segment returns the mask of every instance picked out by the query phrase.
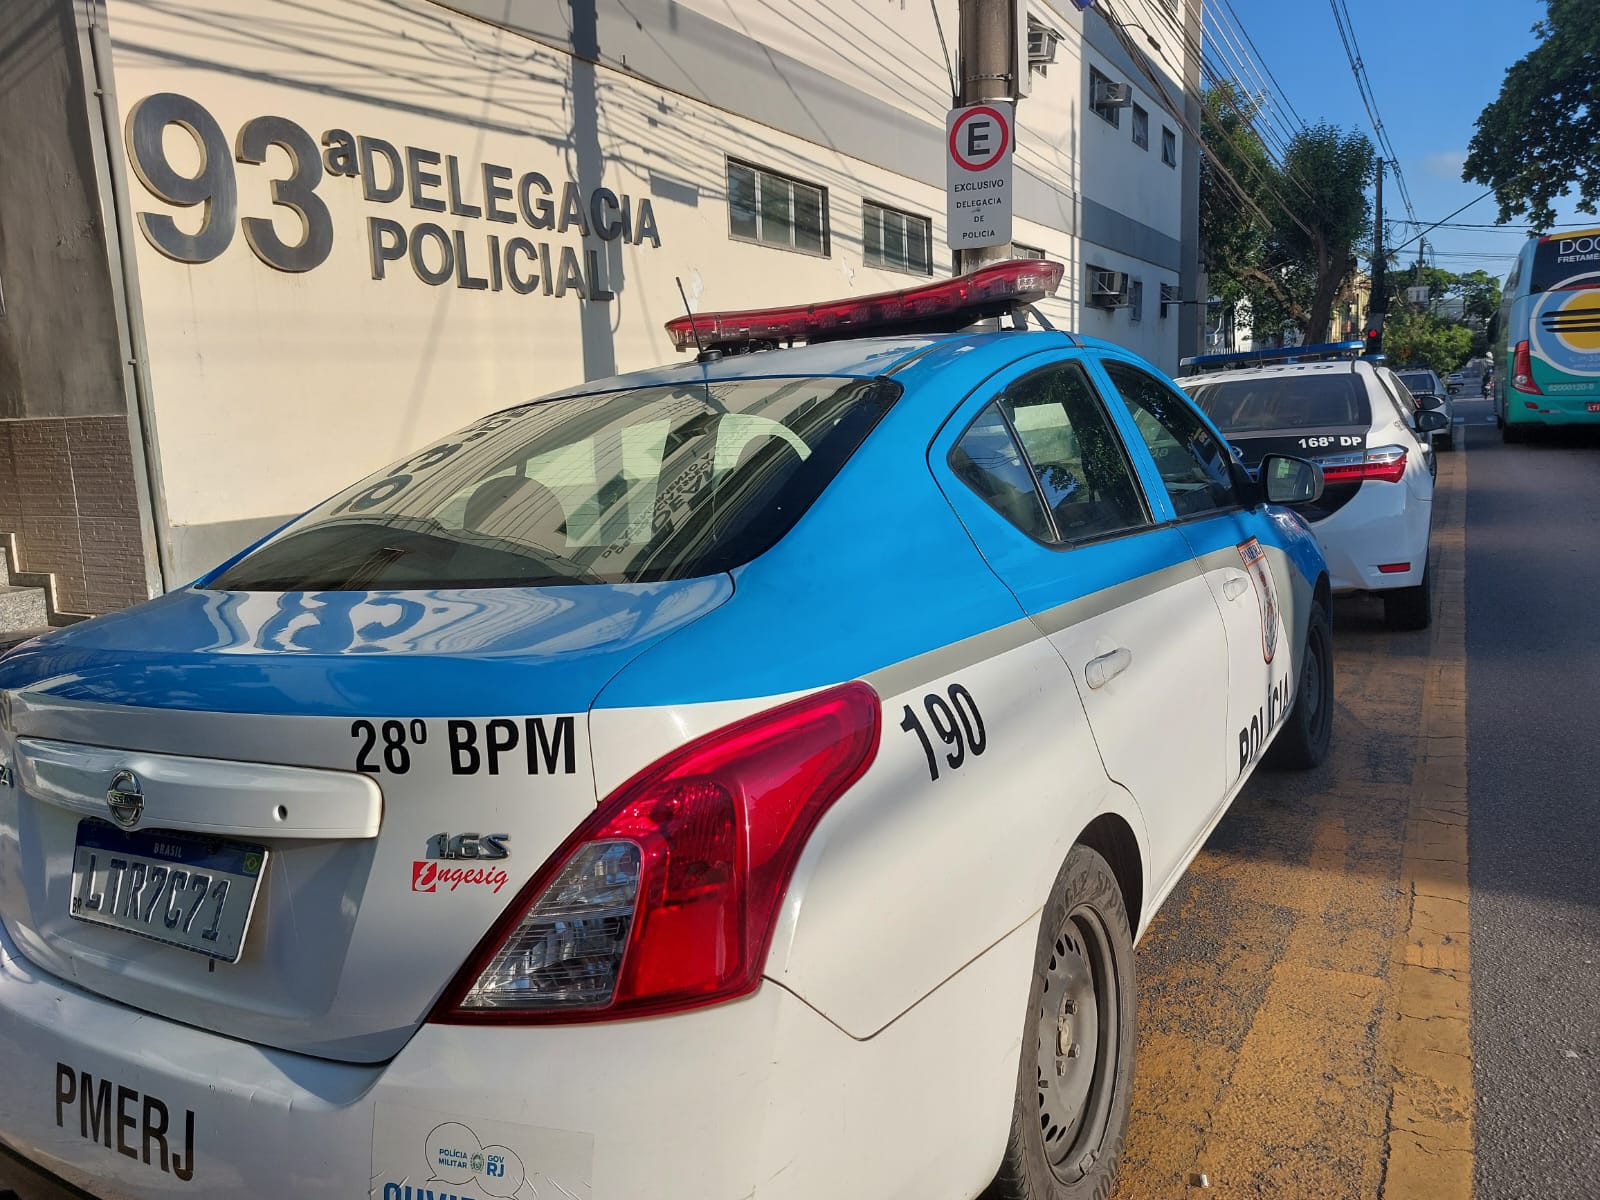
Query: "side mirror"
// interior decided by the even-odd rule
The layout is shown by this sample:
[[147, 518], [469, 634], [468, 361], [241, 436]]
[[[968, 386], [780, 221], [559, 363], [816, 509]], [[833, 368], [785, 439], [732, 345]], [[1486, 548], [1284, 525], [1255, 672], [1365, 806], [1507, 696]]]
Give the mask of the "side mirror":
[[1420, 433], [1430, 433], [1448, 428], [1451, 420], [1442, 412], [1431, 410], [1424, 410], [1417, 413], [1414, 420], [1415, 429]]
[[1322, 497], [1325, 485], [1322, 467], [1305, 459], [1278, 454], [1266, 454], [1261, 462], [1260, 481], [1263, 494], [1268, 503], [1290, 505], [1314, 503]]
[[1420, 393], [1413, 396], [1416, 406], [1420, 410], [1435, 410], [1442, 409], [1445, 404], [1445, 399], [1437, 394], [1427, 393]]

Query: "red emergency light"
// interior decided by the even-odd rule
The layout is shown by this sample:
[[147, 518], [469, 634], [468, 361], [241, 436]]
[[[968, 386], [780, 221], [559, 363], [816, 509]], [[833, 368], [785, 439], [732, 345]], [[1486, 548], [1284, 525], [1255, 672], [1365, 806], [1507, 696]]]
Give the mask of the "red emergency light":
[[814, 304], [678, 317], [665, 324], [679, 351], [696, 347], [697, 341], [706, 348], [755, 343], [812, 342], [895, 331], [949, 331], [982, 318], [1016, 310], [1054, 294], [1063, 274], [1063, 264], [1041, 260], [1011, 260], [988, 265], [954, 279], [913, 288]]

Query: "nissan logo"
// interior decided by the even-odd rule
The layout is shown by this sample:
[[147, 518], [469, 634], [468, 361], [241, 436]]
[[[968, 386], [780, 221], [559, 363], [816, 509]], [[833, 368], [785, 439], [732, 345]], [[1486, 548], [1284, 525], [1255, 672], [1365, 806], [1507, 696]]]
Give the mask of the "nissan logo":
[[138, 824], [144, 809], [144, 798], [138, 778], [131, 770], [120, 770], [113, 778], [106, 794], [106, 800], [112, 819], [121, 827], [131, 829]]

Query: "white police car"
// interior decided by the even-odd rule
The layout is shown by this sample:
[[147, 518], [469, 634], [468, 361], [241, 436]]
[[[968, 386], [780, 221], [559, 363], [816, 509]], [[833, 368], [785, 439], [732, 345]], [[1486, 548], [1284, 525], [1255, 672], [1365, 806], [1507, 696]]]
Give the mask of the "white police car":
[[1449, 420], [1439, 411], [1415, 409], [1391, 370], [1359, 356], [1364, 343], [1356, 341], [1184, 359], [1184, 368], [1197, 372], [1178, 381], [1236, 448], [1247, 469], [1257, 471], [1265, 454], [1309, 455], [1322, 467], [1327, 487], [1318, 502], [1297, 508], [1315, 533], [1325, 555], [1335, 594], [1368, 591], [1383, 596], [1386, 622], [1395, 629], [1425, 629], [1431, 617], [1431, 577], [1428, 560], [1434, 480], [1426, 439]]
[[1134, 1043], [1133, 942], [1269, 746], [1302, 766], [1326, 752], [1331, 718], [1330, 582], [1313, 538], [1261, 495], [1315, 501], [1317, 468], [1270, 457], [1263, 486], [1236, 469], [1218, 432], [1154, 369], [1113, 346], [1052, 332], [905, 333], [907, 317], [955, 329], [1053, 290], [1060, 267], [1020, 261], [892, 297], [695, 319], [693, 333], [729, 346], [900, 326], [900, 333], [699, 361], [592, 384], [487, 417], [334, 497], [189, 588], [24, 645], [0, 662], [0, 1188], [50, 1195], [49, 1176], [116, 1197], [433, 1197], [758, 1198], [1103, 1195], [1116, 1169], [1128, 1116]]

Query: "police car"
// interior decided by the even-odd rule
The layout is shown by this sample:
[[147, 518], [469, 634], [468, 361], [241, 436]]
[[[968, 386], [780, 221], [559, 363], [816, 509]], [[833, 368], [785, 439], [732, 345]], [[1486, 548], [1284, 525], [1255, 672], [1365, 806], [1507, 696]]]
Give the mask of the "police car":
[[1416, 409], [1392, 370], [1361, 356], [1363, 342], [1353, 342], [1185, 358], [1180, 384], [1228, 438], [1248, 470], [1255, 472], [1267, 454], [1309, 455], [1322, 467], [1326, 488], [1318, 502], [1298, 508], [1315, 533], [1325, 555], [1334, 593], [1370, 592], [1383, 596], [1386, 622], [1395, 629], [1421, 630], [1430, 623], [1432, 578], [1428, 561], [1434, 479], [1427, 437], [1447, 427], [1448, 418], [1439, 411]]
[[44, 1196], [55, 1179], [116, 1197], [578, 1197], [671, 1199], [1105, 1195], [1128, 1121], [1134, 1048], [1133, 942], [1267, 751], [1296, 766], [1321, 759], [1331, 733], [1330, 579], [1313, 537], [1276, 500], [1316, 503], [1321, 473], [1297, 456], [1265, 456], [1261, 483], [1239, 471], [1218, 432], [1157, 371], [1106, 342], [997, 326], [1058, 283], [1060, 266], [1017, 261], [904, 293], [794, 309], [682, 318], [674, 334], [707, 345], [694, 362], [598, 382], [492, 414], [340, 493], [188, 588], [25, 644], [0, 661], [0, 1184]]

